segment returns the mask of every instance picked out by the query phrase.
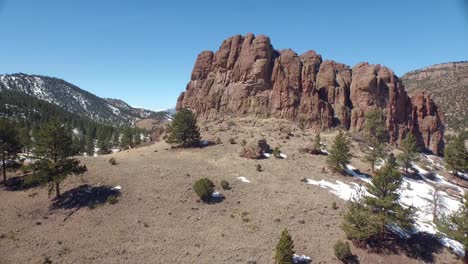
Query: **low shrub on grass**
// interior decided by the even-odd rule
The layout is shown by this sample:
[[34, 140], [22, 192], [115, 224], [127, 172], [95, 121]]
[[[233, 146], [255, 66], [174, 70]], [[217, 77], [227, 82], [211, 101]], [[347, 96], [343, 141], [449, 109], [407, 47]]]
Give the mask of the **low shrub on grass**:
[[109, 159], [109, 163], [112, 165], [117, 165], [117, 162], [115, 158], [113, 157]]
[[210, 179], [206, 178], [201, 178], [203, 179], [198, 180], [195, 182], [193, 187], [195, 192], [200, 198], [201, 199], [206, 202], [207, 201], [211, 198], [212, 194], [213, 194], [215, 185], [214, 184]]
[[338, 241], [334, 246], [334, 249], [335, 255], [339, 260], [344, 262], [348, 260], [352, 255], [349, 243], [347, 242]]
[[228, 181], [224, 180], [222, 180], [220, 184], [221, 186], [224, 190], [228, 190], [231, 189]]

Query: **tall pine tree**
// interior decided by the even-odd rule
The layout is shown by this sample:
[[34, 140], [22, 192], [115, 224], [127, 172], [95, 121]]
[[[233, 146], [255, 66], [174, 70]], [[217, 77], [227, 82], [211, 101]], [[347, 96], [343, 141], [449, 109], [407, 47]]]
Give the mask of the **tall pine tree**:
[[464, 140], [463, 136], [460, 134], [454, 139], [449, 142], [445, 149], [445, 153], [444, 157], [448, 169], [452, 170], [455, 176], [459, 172], [463, 172], [468, 171], [468, 152], [465, 147]]
[[350, 145], [349, 141], [344, 133], [340, 130], [338, 135], [335, 138], [332, 146], [330, 150], [329, 149], [330, 154], [327, 158], [327, 162], [330, 168], [335, 172], [341, 172], [347, 164], [349, 164], [352, 155], [350, 151]]
[[73, 154], [72, 135], [71, 131], [66, 129], [64, 125], [57, 121], [54, 120], [47, 123], [40, 128], [38, 135], [35, 141], [34, 155], [41, 160], [34, 164], [34, 177], [40, 182], [49, 186], [49, 195], [55, 190], [56, 198], [60, 198], [60, 183], [67, 178], [70, 174], [78, 175], [83, 173], [87, 170], [85, 166], [80, 165], [80, 161], [70, 157]]
[[419, 153], [420, 149], [413, 134], [410, 132], [403, 141], [401, 146], [402, 148], [403, 153], [399, 154], [397, 157], [398, 160], [401, 165], [405, 170], [405, 172], [408, 172], [408, 169], [411, 168], [413, 162], [414, 162], [418, 161], [420, 156]]
[[168, 127], [168, 137], [166, 141], [169, 143], [174, 143], [181, 144], [185, 147], [197, 145], [200, 140], [200, 134], [199, 129], [197, 125], [197, 120], [194, 114], [188, 109], [182, 109], [175, 114], [172, 123]]
[[6, 169], [8, 165], [6, 161], [11, 162], [17, 157], [17, 155], [21, 150], [21, 145], [20, 141], [18, 137], [18, 132], [13, 124], [9, 121], [5, 119], [0, 119], [0, 148], [1, 162], [3, 178], [3, 182], [6, 186], [7, 182]]

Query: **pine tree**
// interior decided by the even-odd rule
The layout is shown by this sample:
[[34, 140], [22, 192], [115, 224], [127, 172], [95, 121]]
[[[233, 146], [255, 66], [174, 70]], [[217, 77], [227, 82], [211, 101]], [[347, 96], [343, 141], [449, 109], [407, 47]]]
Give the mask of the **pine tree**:
[[367, 185], [367, 190], [370, 195], [365, 196], [361, 193], [358, 199], [351, 202], [347, 212], [344, 217], [342, 228], [350, 239], [361, 241], [365, 241], [377, 239], [383, 239], [389, 227], [396, 225], [403, 229], [410, 230], [414, 222], [414, 207], [404, 208], [399, 202], [400, 195], [398, 193], [402, 183], [403, 179], [396, 166], [395, 158], [391, 155], [386, 163], [381, 169], [377, 171], [370, 184]]
[[124, 149], [132, 148], [133, 146], [133, 134], [131, 129], [130, 128], [126, 128], [125, 130], [124, 128], [123, 134], [121, 140], [121, 148]]
[[109, 141], [107, 139], [103, 138], [102, 138], [98, 140], [97, 144], [97, 148], [99, 148], [98, 154], [105, 155], [110, 153], [109, 145]]
[[454, 176], [459, 172], [463, 172], [468, 171], [468, 152], [464, 144], [464, 139], [460, 133], [456, 138], [449, 142], [445, 149], [445, 154], [444, 156], [446, 163], [447, 168], [453, 171]]
[[174, 143], [181, 144], [185, 147], [197, 145], [200, 140], [200, 134], [199, 129], [197, 125], [197, 120], [194, 114], [188, 109], [182, 109], [175, 114], [172, 123], [168, 127], [168, 137], [166, 141], [169, 143]]
[[376, 172], [375, 171], [375, 164], [378, 160], [383, 158], [385, 155], [385, 148], [384, 143], [387, 135], [383, 118], [382, 117], [382, 112], [379, 110], [373, 110], [366, 114], [366, 127], [368, 131], [367, 141], [370, 146], [365, 152], [364, 160], [370, 163], [372, 173]]
[[350, 144], [345, 134], [340, 130], [338, 135], [335, 138], [332, 146], [330, 150], [330, 154], [327, 158], [327, 162], [330, 168], [335, 172], [341, 172], [346, 165], [349, 164], [352, 155], [350, 151]]
[[15, 128], [13, 124], [9, 121], [5, 119], [0, 119], [0, 146], [2, 166], [3, 182], [6, 186], [7, 182], [6, 170], [7, 166], [7, 161], [11, 161], [15, 159], [17, 155], [21, 150], [21, 145], [20, 141], [18, 137], [18, 133]]
[[419, 153], [420, 149], [416, 142], [416, 139], [412, 133], [409, 133], [403, 141], [402, 144], [402, 149], [403, 153], [399, 154], [397, 158], [402, 167], [405, 169], [405, 172], [408, 172], [408, 169], [411, 168], [413, 162], [415, 162], [419, 160]]
[[52, 120], [40, 128], [35, 144], [34, 153], [41, 161], [34, 163], [34, 177], [40, 182], [49, 186], [49, 194], [52, 194], [54, 187], [57, 200], [60, 196], [60, 183], [67, 178], [70, 174], [78, 175], [83, 173], [87, 170], [85, 166], [80, 165], [80, 161], [70, 157], [73, 153], [72, 139], [72, 135], [71, 131], [67, 130], [64, 125], [57, 121]]
[[86, 145], [85, 147], [87, 155], [91, 157], [94, 156], [95, 148], [95, 143], [94, 139], [91, 135], [87, 135], [86, 140]]
[[133, 141], [136, 146], [141, 144], [141, 135], [139, 131], [136, 131], [135, 135], [134, 133], [134, 137]]
[[280, 239], [276, 247], [275, 259], [275, 263], [278, 264], [292, 264], [293, 262], [294, 248], [294, 243], [287, 229], [284, 229], [281, 234]]
[[381, 169], [377, 171], [375, 176], [372, 178], [371, 183], [367, 185], [367, 190], [370, 195], [365, 197], [365, 203], [375, 215], [379, 218], [381, 226], [381, 230], [385, 230], [390, 224], [396, 224], [402, 228], [407, 229], [412, 228], [414, 212], [414, 208], [410, 207], [406, 208], [402, 207], [399, 201], [400, 196], [398, 192], [403, 182], [403, 178], [398, 170], [393, 156], [390, 156], [389, 160]]
[[468, 193], [465, 193], [464, 202], [461, 208], [456, 212], [450, 215], [441, 217], [436, 223], [439, 230], [444, 233], [449, 237], [461, 243], [464, 247], [465, 252], [464, 261], [465, 264], [468, 264]]

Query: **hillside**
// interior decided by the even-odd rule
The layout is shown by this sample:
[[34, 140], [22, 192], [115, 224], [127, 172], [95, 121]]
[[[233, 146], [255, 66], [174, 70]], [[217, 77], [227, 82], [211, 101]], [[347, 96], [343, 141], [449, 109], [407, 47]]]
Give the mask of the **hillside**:
[[108, 101], [84, 90], [72, 84], [60, 79], [45, 76], [20, 74], [0, 75], [0, 91], [10, 91], [19, 92], [56, 105], [69, 112], [92, 120], [99, 123], [117, 126], [133, 125], [137, 121], [154, 115], [159, 116], [156, 112], [143, 109], [132, 108], [127, 104], [120, 100], [114, 100]]
[[439, 64], [406, 73], [401, 79], [407, 91], [411, 94], [418, 90], [426, 91], [432, 94], [432, 98], [437, 104], [441, 106], [445, 114], [446, 121], [448, 128], [456, 130], [468, 127], [468, 111], [467, 107], [468, 97], [468, 61], [463, 62], [455, 62]]
[[[79, 157], [89, 170], [81, 177], [69, 177], [63, 184], [63, 199], [58, 202], [49, 198], [45, 189], [34, 187], [19, 189], [0, 187], [0, 246], [5, 254], [0, 254], [0, 263], [43, 263], [46, 256], [54, 263], [217, 263], [262, 264], [273, 263], [274, 251], [281, 231], [286, 227], [294, 239], [296, 254], [310, 256], [314, 263], [342, 264], [334, 255], [333, 246], [338, 240], [348, 241], [341, 228], [343, 216], [347, 210], [347, 200], [354, 190], [368, 178], [332, 173], [326, 165], [327, 156], [300, 153], [299, 149], [313, 140], [315, 134], [309, 130], [303, 131], [289, 121], [273, 119], [235, 119], [220, 123], [216, 121], [205, 123], [201, 133], [204, 140], [220, 140], [226, 143], [199, 148], [179, 149], [162, 141], [146, 146], [99, 157]], [[427, 233], [381, 252], [374, 248], [350, 246], [359, 261], [349, 263], [457, 263], [457, 257], [439, 244], [437, 238]], [[440, 186], [444, 197], [460, 200], [458, 188], [446, 182], [457, 181], [441, 168], [424, 159], [423, 166], [445, 180], [431, 181], [422, 176], [419, 180], [405, 178], [403, 200], [419, 206], [420, 217], [432, 217], [432, 186]], [[286, 159], [267, 158], [254, 160], [239, 157], [242, 139], [250, 142], [252, 135], [263, 135], [271, 146], [281, 146], [281, 152], [287, 155]], [[201, 203], [193, 190], [193, 182], [204, 177], [212, 179], [226, 199], [217, 203]], [[351, 149], [355, 156], [351, 161], [355, 173], [370, 174], [370, 168], [364, 161], [360, 146], [355, 141]], [[329, 149], [335, 133], [322, 133], [322, 142]], [[118, 195], [118, 204], [106, 203], [108, 195]], [[418, 221], [418, 227], [432, 227], [431, 220]], [[231, 190], [223, 190], [220, 186], [221, 180], [228, 180]], [[116, 159], [118, 165], [110, 165], [108, 161], [112, 157]], [[234, 138], [238, 144], [229, 144], [229, 138]], [[437, 164], [441, 159], [430, 156]], [[256, 169], [257, 163], [262, 166], [261, 172]], [[452, 208], [457, 204], [443, 205]], [[17, 182], [23, 177], [18, 173]], [[118, 185], [120, 191], [113, 190]]]

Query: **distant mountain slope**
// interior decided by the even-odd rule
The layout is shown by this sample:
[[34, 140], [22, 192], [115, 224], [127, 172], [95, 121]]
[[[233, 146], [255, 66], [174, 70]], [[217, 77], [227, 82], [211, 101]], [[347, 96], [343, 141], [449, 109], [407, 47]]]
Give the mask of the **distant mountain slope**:
[[445, 112], [447, 127], [453, 129], [462, 129], [468, 127], [468, 61], [463, 62], [455, 62], [439, 64], [406, 73], [401, 79], [406, 89], [410, 93], [419, 90], [428, 91], [433, 95], [432, 98]]
[[137, 121], [153, 115], [162, 115], [155, 112], [143, 109], [136, 109], [131, 107], [127, 104], [120, 100], [113, 99], [109, 101], [83, 90], [76, 86], [63, 80], [46, 76], [32, 75], [21, 74], [4, 75], [0, 75], [0, 91], [7, 91], [20, 92], [48, 102], [54, 104], [67, 111], [103, 124], [110, 124], [114, 126], [134, 124]]

